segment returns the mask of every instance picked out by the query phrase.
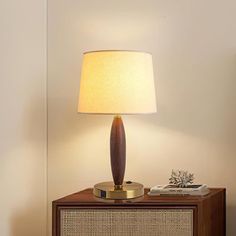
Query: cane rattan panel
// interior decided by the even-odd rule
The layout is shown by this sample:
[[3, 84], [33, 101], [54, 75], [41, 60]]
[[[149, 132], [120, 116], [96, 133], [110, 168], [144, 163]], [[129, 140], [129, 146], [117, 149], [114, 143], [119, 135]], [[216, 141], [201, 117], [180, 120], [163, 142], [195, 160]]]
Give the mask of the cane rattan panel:
[[78, 209], [68, 209], [60, 209], [60, 228], [61, 236], [193, 236], [193, 210], [189, 209]]

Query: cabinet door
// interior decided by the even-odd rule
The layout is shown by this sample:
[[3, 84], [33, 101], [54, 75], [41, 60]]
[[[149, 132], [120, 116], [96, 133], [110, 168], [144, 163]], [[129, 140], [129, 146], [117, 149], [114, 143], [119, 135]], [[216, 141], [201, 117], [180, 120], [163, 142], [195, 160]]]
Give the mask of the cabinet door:
[[60, 208], [60, 232], [58, 236], [193, 236], [193, 226], [194, 208], [162, 208], [152, 208], [148, 209], [140, 208], [131, 208], [133, 209], [126, 208], [119, 209], [105, 208], [101, 209], [95, 208]]

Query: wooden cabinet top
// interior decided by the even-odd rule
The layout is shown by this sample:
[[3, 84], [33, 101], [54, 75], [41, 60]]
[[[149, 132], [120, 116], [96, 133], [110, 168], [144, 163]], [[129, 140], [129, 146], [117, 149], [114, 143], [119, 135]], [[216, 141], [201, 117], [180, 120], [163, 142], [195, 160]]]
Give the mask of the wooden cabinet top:
[[95, 197], [92, 192], [92, 187], [84, 190], [67, 196], [54, 201], [53, 202], [54, 205], [68, 205], [87, 206], [85, 205], [93, 206], [91, 205], [98, 206], [102, 206], [106, 205], [119, 206], [137, 206], [160, 205], [166, 206], [170, 205], [172, 206], [177, 205], [198, 205], [204, 202], [213, 198], [218, 195], [225, 196], [225, 188], [211, 188], [209, 194], [205, 196], [151, 196], [147, 195], [149, 189], [145, 189], [145, 193], [143, 197], [133, 199], [125, 200], [106, 200], [99, 198]]

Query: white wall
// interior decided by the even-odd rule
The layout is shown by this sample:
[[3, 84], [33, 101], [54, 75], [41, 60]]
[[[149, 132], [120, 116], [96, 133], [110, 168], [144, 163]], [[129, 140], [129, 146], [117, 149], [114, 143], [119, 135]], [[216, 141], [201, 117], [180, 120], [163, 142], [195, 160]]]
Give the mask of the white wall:
[[[227, 228], [229, 236], [236, 235], [236, 227], [234, 222], [236, 217], [236, 188], [235, 184], [236, 172], [236, 92], [236, 1], [232, 0], [180, 0], [176, 1], [144, 0], [117, 1], [99, 0], [74, 1], [62, 0], [49, 0], [49, 29], [48, 33], [49, 47], [48, 77], [49, 93], [49, 153], [48, 157], [49, 167], [49, 216], [51, 212], [51, 201], [60, 197], [91, 186], [95, 183], [111, 179], [111, 174], [109, 160], [109, 133], [112, 120], [112, 116], [98, 116], [80, 115], [76, 113], [82, 53], [87, 50], [110, 49], [134, 49], [148, 51], [153, 53], [158, 97], [158, 113], [154, 115], [124, 116], [124, 120], [127, 136], [127, 162], [126, 179], [139, 181], [148, 186], [167, 182], [172, 168], [186, 169], [195, 173], [197, 183], [205, 183], [213, 187], [221, 186], [227, 188]], [[52, 227], [49, 223], [49, 232]]]
[[2, 0], [0, 3], [0, 26], [1, 30], [0, 35], [0, 196], [0, 236], [46, 236], [46, 1], [32, 0]]

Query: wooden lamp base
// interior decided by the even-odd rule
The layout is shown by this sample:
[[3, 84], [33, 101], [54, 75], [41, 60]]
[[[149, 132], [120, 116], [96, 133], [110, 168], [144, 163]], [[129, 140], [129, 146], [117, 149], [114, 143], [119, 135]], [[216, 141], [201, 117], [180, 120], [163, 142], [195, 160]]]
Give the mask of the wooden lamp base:
[[129, 199], [139, 197], [144, 195], [144, 188], [142, 184], [137, 183], [129, 181], [123, 182], [124, 178], [126, 162], [126, 145], [125, 132], [121, 116], [115, 116], [112, 125], [111, 129], [110, 142], [110, 157], [112, 173], [114, 182], [105, 182], [97, 184], [94, 187], [93, 192], [95, 196], [107, 199]]

